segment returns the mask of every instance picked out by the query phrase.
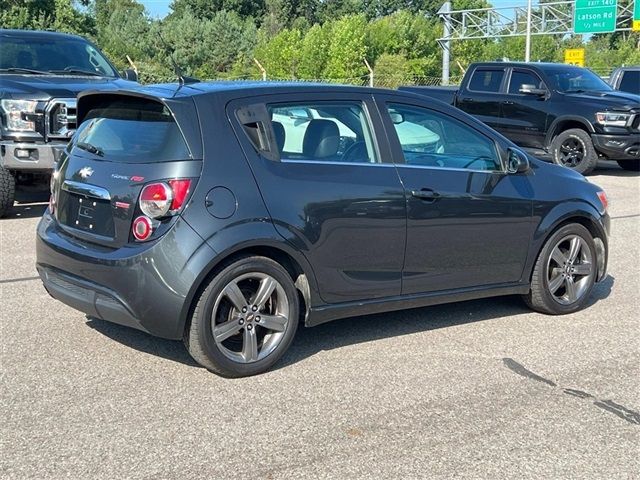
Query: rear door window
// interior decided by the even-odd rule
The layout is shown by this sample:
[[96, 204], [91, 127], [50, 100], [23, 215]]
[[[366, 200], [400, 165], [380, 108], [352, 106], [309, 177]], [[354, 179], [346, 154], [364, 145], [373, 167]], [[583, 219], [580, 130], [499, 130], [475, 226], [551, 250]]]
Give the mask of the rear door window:
[[70, 146], [73, 154], [89, 154], [107, 161], [129, 163], [151, 163], [190, 159], [191, 155], [184, 138], [173, 116], [167, 107], [157, 102], [127, 98], [126, 100], [112, 101], [96, 107], [90, 111], [78, 129]]
[[470, 90], [482, 92], [499, 92], [503, 79], [505, 73], [504, 69], [477, 69], [473, 72], [468, 89]]
[[282, 161], [313, 161], [351, 163], [378, 163], [370, 126], [364, 107], [360, 102], [320, 102], [304, 104], [280, 104], [268, 106], [277, 147]]

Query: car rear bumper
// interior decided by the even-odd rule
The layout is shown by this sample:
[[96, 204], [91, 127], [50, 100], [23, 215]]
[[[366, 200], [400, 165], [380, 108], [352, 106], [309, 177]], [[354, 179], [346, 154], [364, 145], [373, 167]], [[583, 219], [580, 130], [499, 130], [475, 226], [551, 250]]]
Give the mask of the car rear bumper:
[[168, 233], [154, 242], [111, 249], [84, 242], [65, 233], [47, 212], [43, 217], [38, 227], [36, 246], [38, 272], [46, 289], [52, 297], [92, 317], [135, 328], [160, 337], [174, 339], [182, 338], [192, 290], [204, 268], [213, 257], [213, 251], [194, 230], [183, 221], [178, 221]]
[[607, 135], [595, 134], [591, 136], [595, 149], [610, 160], [640, 159], [640, 133], [633, 135]]
[[22, 143], [7, 141], [2, 141], [0, 144], [0, 166], [10, 170], [49, 171], [53, 169], [62, 152], [68, 143]]

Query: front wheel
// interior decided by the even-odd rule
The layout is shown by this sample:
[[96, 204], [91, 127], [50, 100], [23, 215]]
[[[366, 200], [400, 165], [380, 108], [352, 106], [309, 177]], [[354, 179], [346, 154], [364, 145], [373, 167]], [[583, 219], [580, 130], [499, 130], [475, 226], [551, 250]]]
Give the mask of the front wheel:
[[579, 129], [570, 129], [562, 132], [552, 140], [551, 151], [554, 163], [571, 169], [584, 175], [588, 174], [597, 166], [598, 155], [594, 147], [591, 139], [589, 135], [586, 131]]
[[565, 314], [574, 312], [584, 307], [593, 288], [597, 274], [597, 256], [594, 240], [589, 231], [583, 226], [579, 224], [569, 224], [559, 229], [547, 240], [540, 253], [535, 265], [531, 280], [531, 291], [523, 297], [525, 301], [532, 309], [549, 314]]
[[200, 364], [214, 372], [227, 377], [240, 377], [258, 374], [267, 370], [282, 356], [289, 346], [297, 330], [299, 306], [298, 293], [290, 275], [280, 264], [266, 257], [247, 257], [230, 264], [214, 277], [202, 293], [192, 315], [190, 328], [185, 335], [185, 344], [192, 357]]
[[630, 171], [640, 171], [640, 159], [633, 159], [629, 160], [618, 160], [617, 162], [619, 166], [625, 170]]
[[15, 195], [15, 180], [12, 174], [8, 170], [3, 167], [0, 167], [0, 218], [1, 218], [7, 215], [13, 206]]

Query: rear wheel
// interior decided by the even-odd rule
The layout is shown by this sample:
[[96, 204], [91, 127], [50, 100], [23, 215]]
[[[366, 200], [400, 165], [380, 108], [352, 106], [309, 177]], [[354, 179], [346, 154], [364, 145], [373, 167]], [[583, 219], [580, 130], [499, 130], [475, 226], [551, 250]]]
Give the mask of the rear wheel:
[[598, 156], [588, 133], [580, 129], [569, 129], [561, 133], [552, 140], [551, 149], [554, 163], [574, 170], [584, 175], [588, 174], [596, 167]]
[[229, 377], [240, 377], [262, 373], [272, 366], [287, 350], [295, 334], [298, 322], [299, 302], [296, 288], [288, 272], [275, 261], [264, 257], [248, 257], [232, 263], [215, 276], [202, 293], [192, 316], [190, 328], [185, 336], [185, 343], [192, 357], [199, 363], [213, 372]]
[[618, 160], [617, 162], [620, 167], [626, 170], [631, 171], [640, 171], [640, 159], [633, 159], [629, 160]]
[[530, 293], [524, 296], [525, 301], [532, 309], [549, 314], [565, 314], [574, 312], [584, 307], [594, 285], [597, 272], [597, 257], [594, 240], [589, 231], [583, 226], [579, 224], [570, 224], [561, 228], [548, 239], [539, 255], [532, 276]]
[[0, 167], [0, 218], [1, 218], [7, 215], [13, 206], [15, 195], [15, 180], [12, 174], [8, 170], [3, 167]]

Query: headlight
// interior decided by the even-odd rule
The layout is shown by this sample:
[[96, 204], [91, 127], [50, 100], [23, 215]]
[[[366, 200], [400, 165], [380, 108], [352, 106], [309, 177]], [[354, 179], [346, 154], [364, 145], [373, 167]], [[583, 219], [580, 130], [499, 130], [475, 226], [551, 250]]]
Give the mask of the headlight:
[[11, 131], [19, 131], [17, 132], [31, 131], [35, 131], [35, 121], [25, 119], [24, 115], [35, 113], [37, 102], [28, 100], [10, 100], [4, 99], [0, 101], [0, 106], [5, 113], [6, 117], [6, 128]]
[[602, 112], [598, 112], [596, 115], [596, 119], [599, 124], [606, 126], [625, 127], [631, 117], [630, 113], [603, 112]]

